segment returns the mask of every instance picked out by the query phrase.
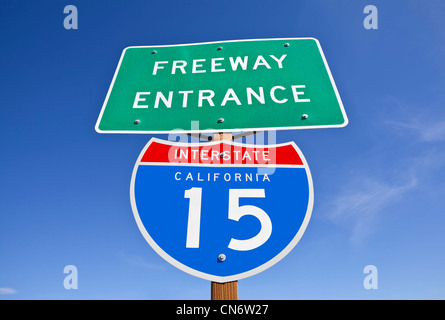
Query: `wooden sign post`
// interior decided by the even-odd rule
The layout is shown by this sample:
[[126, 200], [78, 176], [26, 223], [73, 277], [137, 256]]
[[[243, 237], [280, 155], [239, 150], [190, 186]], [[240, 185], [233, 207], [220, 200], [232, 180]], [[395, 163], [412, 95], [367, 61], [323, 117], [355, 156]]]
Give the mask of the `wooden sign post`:
[[211, 282], [211, 300], [238, 300], [238, 281], [231, 281], [233, 282], [219, 283], [215, 282]]
[[[211, 300], [238, 300], [238, 281], [233, 281], [231, 282], [221, 283], [215, 282], [211, 282]], [[222, 141], [220, 140], [232, 141], [233, 137], [232, 133], [214, 133], [213, 136], [213, 141]]]

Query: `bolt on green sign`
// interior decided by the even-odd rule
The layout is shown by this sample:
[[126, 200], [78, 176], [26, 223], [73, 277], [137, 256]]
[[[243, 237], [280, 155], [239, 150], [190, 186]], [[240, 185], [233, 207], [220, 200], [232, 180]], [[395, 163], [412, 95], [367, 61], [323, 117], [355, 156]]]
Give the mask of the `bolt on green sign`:
[[313, 38], [294, 38], [288, 39], [238, 40], [179, 45], [128, 47], [123, 51], [96, 125], [96, 131], [100, 133], [155, 133], [188, 132], [223, 132], [344, 127], [348, 122], [342, 102], [318, 40]]

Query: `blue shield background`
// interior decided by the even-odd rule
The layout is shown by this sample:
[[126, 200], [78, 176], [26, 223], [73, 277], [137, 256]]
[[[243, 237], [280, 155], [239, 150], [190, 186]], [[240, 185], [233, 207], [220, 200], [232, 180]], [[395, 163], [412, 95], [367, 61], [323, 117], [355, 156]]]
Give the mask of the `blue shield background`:
[[[222, 277], [233, 279], [240, 275], [263, 265], [275, 257], [287, 247], [297, 235], [307, 214], [311, 213], [310, 193], [312, 186], [305, 167], [277, 167], [264, 179], [264, 174], [258, 174], [258, 167], [243, 166], [193, 165], [144, 165], [138, 165], [134, 181], [134, 200], [137, 212], [144, 228], [159, 248], [163, 251], [161, 255], [165, 258], [165, 254], [181, 264], [198, 272], [188, 272], [207, 279]], [[262, 245], [250, 251], [238, 251], [227, 247], [232, 238], [241, 240], [251, 238], [259, 232], [261, 226], [258, 219], [249, 215], [243, 216], [239, 221], [229, 220], [228, 215], [229, 189], [265, 189], [265, 198], [239, 198], [239, 206], [248, 205], [256, 206], [267, 212], [272, 224], [272, 232], [270, 238]], [[184, 197], [184, 191], [193, 188], [202, 188], [202, 193], [199, 248], [186, 248], [186, 243], [189, 203], [190, 199]], [[223, 263], [218, 260], [220, 253], [227, 257]], [[241, 173], [241, 181], [235, 181], [235, 173]], [[245, 180], [246, 173], [253, 177], [252, 181]], [[218, 179], [213, 181], [214, 173], [219, 173]], [[185, 180], [190, 174], [194, 179]], [[198, 181], [198, 172], [200, 177], [203, 181]]]

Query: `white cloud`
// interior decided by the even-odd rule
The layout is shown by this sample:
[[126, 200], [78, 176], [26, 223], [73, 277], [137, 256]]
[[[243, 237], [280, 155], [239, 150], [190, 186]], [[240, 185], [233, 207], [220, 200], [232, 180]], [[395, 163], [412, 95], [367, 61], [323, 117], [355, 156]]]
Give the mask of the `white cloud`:
[[445, 140], [445, 114], [441, 112], [445, 97], [439, 94], [426, 105], [422, 107], [395, 97], [385, 97], [381, 103], [382, 109], [387, 110], [385, 118], [376, 123], [379, 130], [375, 132], [379, 139], [376, 143], [369, 146], [368, 151], [357, 155], [350, 161], [343, 164], [349, 173], [341, 188], [331, 195], [333, 200], [329, 201], [323, 211], [328, 220], [347, 229], [350, 233], [351, 244], [359, 245], [368, 237], [376, 232], [394, 204], [406, 205], [402, 202], [409, 200], [410, 192], [417, 191], [416, 197], [434, 196], [438, 198], [445, 195], [444, 171], [445, 167], [445, 150], [442, 145]]
[[13, 294], [17, 293], [17, 290], [13, 288], [7, 287], [0, 287], [0, 294], [6, 295], [11, 294]]
[[406, 134], [406, 133], [415, 135], [420, 141], [429, 142], [434, 142], [445, 141], [445, 120], [421, 121], [415, 119], [409, 121], [401, 122], [391, 121], [387, 121], [387, 124], [391, 125], [395, 130], [402, 134]]
[[391, 96], [383, 99], [381, 103], [385, 110], [387, 110], [383, 123], [387, 125], [402, 137], [413, 136], [420, 142], [438, 142], [445, 141], [445, 117], [442, 110], [445, 102], [445, 96], [442, 94], [437, 94], [432, 96], [429, 102], [425, 102], [421, 105], [415, 104], [409, 101], [405, 101], [399, 98]]
[[117, 253], [121, 259], [125, 262], [129, 264], [137, 267], [141, 267], [153, 270], [163, 270], [166, 268], [162, 265], [149, 262], [144, 258], [140, 256], [134, 255], [128, 255], [122, 252]]
[[350, 239], [352, 244], [356, 245], [360, 245], [364, 239], [374, 233], [383, 217], [386, 212], [385, 208], [401, 199], [401, 197], [418, 185], [417, 179], [413, 176], [402, 183], [397, 183], [391, 184], [373, 179], [369, 179], [363, 178], [359, 181], [351, 182], [329, 205], [329, 210], [327, 216], [329, 220], [350, 230]]

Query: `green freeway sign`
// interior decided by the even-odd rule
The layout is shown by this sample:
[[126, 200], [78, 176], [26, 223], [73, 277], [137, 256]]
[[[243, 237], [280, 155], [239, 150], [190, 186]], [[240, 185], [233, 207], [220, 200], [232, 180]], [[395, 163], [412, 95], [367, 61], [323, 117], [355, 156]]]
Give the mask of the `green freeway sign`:
[[342, 102], [318, 40], [313, 38], [240, 40], [178, 45], [129, 47], [123, 51], [96, 125], [96, 131], [100, 133], [159, 133], [182, 132], [217, 132], [344, 127], [348, 122]]

